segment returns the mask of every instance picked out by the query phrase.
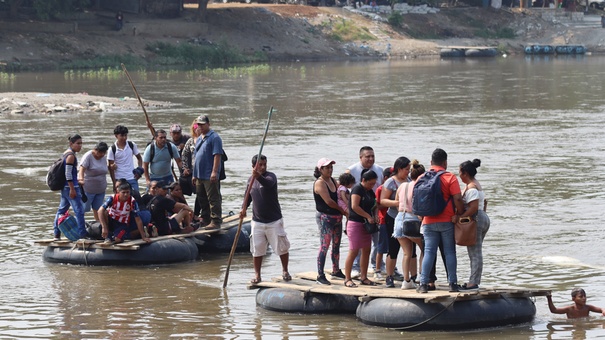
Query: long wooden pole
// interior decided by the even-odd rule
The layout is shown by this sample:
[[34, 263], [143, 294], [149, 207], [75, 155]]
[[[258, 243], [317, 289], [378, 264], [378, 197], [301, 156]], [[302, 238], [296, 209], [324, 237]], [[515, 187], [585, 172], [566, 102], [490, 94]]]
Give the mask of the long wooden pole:
[[125, 65], [122, 62], [121, 66], [130, 83], [137, 98], [140, 104], [145, 116], [147, 125], [152, 135], [152, 138], [155, 138], [155, 130], [152, 124], [151, 123], [147, 112], [140, 96], [127, 70]]
[[[240, 235], [244, 218], [240, 215], [238, 227], [234, 240], [230, 253], [226, 270], [223, 286], [223, 288], [226, 288], [229, 276], [230, 268], [235, 251], [236, 250]], [[255, 168], [255, 170], [258, 166], [262, 152], [269, 127], [273, 111], [273, 107], [271, 107], [268, 113], [268, 117], [260, 147]], [[252, 186], [254, 182], [254, 177], [251, 177], [246, 190], [242, 206], [242, 210], [247, 209], [248, 203], [248, 199]]]
[[[140, 104], [145, 115], [147, 125], [152, 135], [152, 139], [155, 139], [155, 129], [150, 121], [149, 117], [141, 98], [132, 79], [129, 74], [125, 66], [122, 62], [121, 66], [130, 83], [137, 98]], [[177, 181], [178, 183], [178, 178], [172, 166], [172, 159], [171, 161], [171, 171], [176, 182]], [[171, 148], [171, 145], [166, 146]]]

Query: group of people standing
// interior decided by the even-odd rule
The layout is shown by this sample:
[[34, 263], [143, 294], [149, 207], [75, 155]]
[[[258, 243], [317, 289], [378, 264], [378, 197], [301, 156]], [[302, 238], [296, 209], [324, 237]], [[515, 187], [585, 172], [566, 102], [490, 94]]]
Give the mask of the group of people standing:
[[[115, 141], [110, 147], [104, 142], [97, 143], [93, 149], [84, 154], [80, 164], [76, 155], [82, 148], [82, 136], [76, 135], [68, 137], [69, 147], [63, 154], [66, 182], [61, 192], [61, 199], [54, 223], [54, 239], [60, 239], [59, 221], [71, 206], [77, 222], [77, 233], [80, 238], [91, 237], [84, 220], [84, 214], [92, 209], [95, 220], [101, 223], [103, 237], [112, 242], [120, 242], [125, 239], [142, 238], [147, 241], [149, 234], [163, 235], [193, 230], [192, 221], [208, 229], [219, 229], [222, 221], [222, 198], [220, 192], [220, 173], [224, 174], [223, 163], [224, 152], [220, 136], [210, 128], [210, 119], [202, 114], [191, 123], [191, 135], [185, 134], [179, 124], [173, 124], [170, 128], [171, 141], [167, 139], [166, 130], [152, 130], [154, 137], [141, 155], [136, 143], [128, 140], [128, 128], [118, 124], [114, 130]], [[188, 187], [189, 195], [195, 186], [196, 194], [195, 209], [190, 209], [183, 195], [183, 189]], [[113, 196], [105, 197], [108, 172], [111, 177]], [[141, 197], [138, 180], [143, 176], [146, 181], [146, 193]], [[156, 226], [151, 233], [140, 225], [147, 226], [151, 222]], [[176, 163], [180, 176], [176, 176], [172, 161]]]
[[[482, 244], [491, 222], [485, 211], [486, 203], [484, 190], [475, 176], [482, 162], [477, 159], [460, 164], [458, 174], [465, 187], [462, 192], [456, 175], [447, 171], [447, 152], [438, 148], [432, 153], [429, 172], [438, 173], [443, 198], [447, 203], [441, 212], [433, 216], [417, 216], [412, 209], [414, 186], [418, 180], [425, 175], [426, 169], [417, 160], [411, 161], [406, 157], [398, 157], [393, 166], [385, 169], [375, 164], [374, 150], [368, 146], [360, 148], [360, 161], [352, 165], [339, 178], [338, 182], [332, 177], [335, 161], [325, 158], [320, 159], [315, 167], [313, 192], [316, 208], [316, 220], [320, 234], [320, 248], [317, 260], [318, 275], [317, 284], [330, 284], [326, 277], [324, 270], [328, 249], [332, 247], [332, 277], [345, 279], [345, 286], [353, 288], [358, 286], [353, 280], [353, 268], [359, 263], [359, 285], [377, 285], [367, 276], [371, 256], [375, 263], [375, 278], [382, 278], [381, 270], [382, 256], [386, 254], [385, 281], [386, 287], [395, 287], [396, 265], [399, 250], [403, 248], [402, 275], [402, 289], [415, 289], [422, 294], [435, 289], [437, 250], [439, 249], [445, 264], [450, 292], [455, 292], [461, 289], [478, 289], [481, 280], [483, 264]], [[465, 217], [474, 218], [477, 226], [477, 237], [475, 245], [467, 247], [470, 260], [471, 273], [468, 282], [459, 287], [457, 276], [456, 244], [454, 238], [454, 223]], [[340, 246], [343, 228], [343, 216], [347, 219], [345, 232], [349, 240], [349, 250], [343, 274], [339, 264]], [[370, 233], [372, 224], [379, 224], [379, 232]], [[416, 262], [416, 246], [420, 251], [420, 267]]]

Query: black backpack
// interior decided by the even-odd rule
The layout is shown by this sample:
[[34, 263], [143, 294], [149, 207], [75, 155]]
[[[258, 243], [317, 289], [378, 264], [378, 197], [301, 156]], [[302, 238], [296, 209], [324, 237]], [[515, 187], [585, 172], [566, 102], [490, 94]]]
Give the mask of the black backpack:
[[[114, 156], [114, 160], [115, 158], [115, 156], [117, 148], [115, 144], [116, 143], [112, 144], [111, 148]], [[134, 151], [134, 146], [133, 142], [129, 141], [127, 141], [128, 144], [132, 151], [133, 149]]]
[[49, 168], [46, 178], [46, 183], [50, 189], [50, 190], [55, 191], [62, 190], [64, 187], [66, 182], [65, 171], [65, 160], [69, 154], [73, 155], [73, 152], [69, 152], [62, 155], [62, 157], [54, 161]]
[[415, 215], [424, 216], [437, 216], [443, 212], [451, 197], [446, 201], [443, 197], [443, 193], [441, 189], [441, 183], [440, 176], [446, 172], [442, 171], [437, 172], [433, 171], [428, 171], [421, 177], [417, 181], [413, 188], [412, 211]]
[[[151, 145], [150, 154], [150, 162], [148, 163], [152, 163], [155, 155], [155, 151], [156, 147], [152, 140], [148, 145]], [[174, 158], [172, 147], [173, 144], [171, 142], [167, 142], [166, 145], [167, 148], [170, 155], [171, 159], [175, 159]]]

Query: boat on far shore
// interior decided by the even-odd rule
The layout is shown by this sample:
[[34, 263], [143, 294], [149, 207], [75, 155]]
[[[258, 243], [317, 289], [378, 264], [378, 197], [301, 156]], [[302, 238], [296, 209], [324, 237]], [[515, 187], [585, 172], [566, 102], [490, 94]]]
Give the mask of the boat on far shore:
[[[239, 223], [239, 216], [233, 215], [224, 218], [220, 229], [210, 230], [200, 229], [188, 234], [175, 234], [156, 237], [151, 238], [151, 242], [147, 243], [140, 239], [127, 241], [118, 244], [106, 245], [103, 240], [95, 240], [83, 239], [75, 241], [46, 239], [33, 241], [35, 245], [46, 247], [42, 255], [44, 261], [52, 263], [60, 263], [82, 265], [107, 265], [118, 266], [167, 264], [192, 261], [197, 260], [203, 253], [229, 253], [234, 242]], [[243, 222], [236, 248], [236, 252], [249, 252], [250, 246], [251, 218], [246, 218]]]

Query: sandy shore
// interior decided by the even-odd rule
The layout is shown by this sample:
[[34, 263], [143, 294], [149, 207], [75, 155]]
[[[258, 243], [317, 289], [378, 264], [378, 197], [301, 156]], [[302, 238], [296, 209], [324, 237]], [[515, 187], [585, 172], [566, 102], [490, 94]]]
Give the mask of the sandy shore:
[[[72, 112], [80, 113], [95, 112], [126, 111], [131, 111], [140, 110], [140, 106], [139, 102], [136, 98], [126, 97], [118, 98], [90, 95], [86, 93], [46, 93], [24, 92], [15, 92], [11, 93], [0, 93], [0, 112], [4, 114], [58, 114]], [[170, 107], [176, 105], [168, 102], [153, 101], [142, 99], [146, 109]]]

